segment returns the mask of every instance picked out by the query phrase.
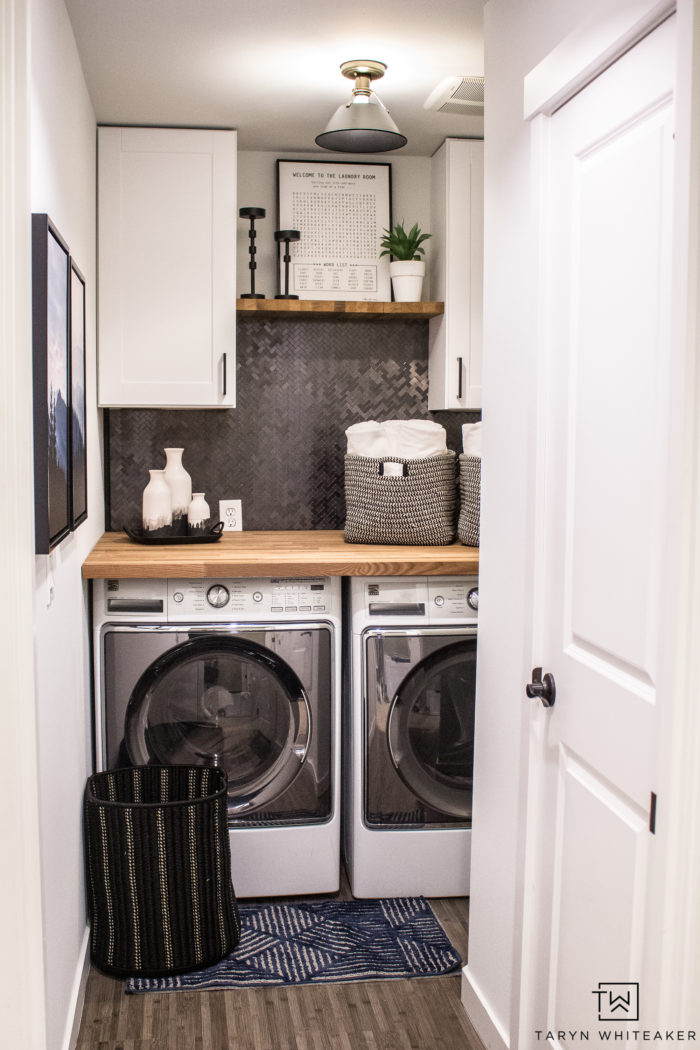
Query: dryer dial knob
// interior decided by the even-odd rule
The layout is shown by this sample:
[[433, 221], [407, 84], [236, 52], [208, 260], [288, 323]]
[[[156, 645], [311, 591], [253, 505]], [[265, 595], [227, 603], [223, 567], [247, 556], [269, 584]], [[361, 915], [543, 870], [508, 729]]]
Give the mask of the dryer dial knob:
[[206, 597], [209, 604], [215, 608], [222, 608], [228, 603], [230, 595], [228, 589], [222, 585], [212, 585], [207, 591]]
[[474, 610], [478, 610], [479, 601], [478, 600], [478, 588], [475, 587], [470, 590], [467, 596], [467, 602], [470, 607]]

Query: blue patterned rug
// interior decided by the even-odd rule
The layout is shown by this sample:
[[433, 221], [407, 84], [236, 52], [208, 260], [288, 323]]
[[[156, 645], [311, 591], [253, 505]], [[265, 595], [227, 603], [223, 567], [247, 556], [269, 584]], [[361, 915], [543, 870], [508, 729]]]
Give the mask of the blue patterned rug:
[[311, 903], [240, 904], [241, 938], [236, 951], [213, 967], [179, 976], [162, 978], [132, 978], [126, 981], [126, 992], [224, 989], [272, 985], [316, 984], [433, 976], [449, 973], [461, 965], [461, 959], [423, 897], [360, 901], [331, 900]]

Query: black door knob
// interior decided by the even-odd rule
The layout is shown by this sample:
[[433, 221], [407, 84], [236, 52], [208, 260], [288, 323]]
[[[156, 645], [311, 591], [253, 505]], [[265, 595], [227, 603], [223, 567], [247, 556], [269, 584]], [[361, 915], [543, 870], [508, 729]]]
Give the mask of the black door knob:
[[539, 698], [545, 707], [553, 707], [556, 697], [556, 688], [554, 676], [548, 672], [542, 675], [542, 667], [532, 669], [532, 681], [526, 685], [526, 695], [530, 698]]

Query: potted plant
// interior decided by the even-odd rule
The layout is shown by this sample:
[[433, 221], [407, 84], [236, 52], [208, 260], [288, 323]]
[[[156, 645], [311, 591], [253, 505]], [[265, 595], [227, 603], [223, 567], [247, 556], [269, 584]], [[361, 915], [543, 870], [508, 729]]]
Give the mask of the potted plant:
[[420, 301], [423, 278], [425, 273], [424, 250], [421, 244], [432, 235], [422, 232], [416, 222], [407, 234], [403, 223], [398, 223], [391, 230], [385, 229], [380, 244], [381, 249], [380, 258], [388, 254], [393, 258], [389, 265], [395, 300], [401, 302]]

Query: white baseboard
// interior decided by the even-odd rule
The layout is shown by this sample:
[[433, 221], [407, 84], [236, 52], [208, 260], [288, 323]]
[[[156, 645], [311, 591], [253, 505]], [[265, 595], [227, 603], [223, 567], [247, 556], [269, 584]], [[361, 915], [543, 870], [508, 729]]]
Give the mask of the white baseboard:
[[77, 1043], [85, 999], [86, 987], [90, 964], [89, 941], [90, 930], [87, 926], [82, 941], [71, 994], [64, 1038], [62, 1044], [62, 1050], [75, 1050]]
[[486, 1050], [509, 1050], [509, 1039], [495, 1019], [489, 1006], [469, 971], [469, 966], [464, 966], [462, 973], [461, 1001], [465, 1011], [483, 1044]]

